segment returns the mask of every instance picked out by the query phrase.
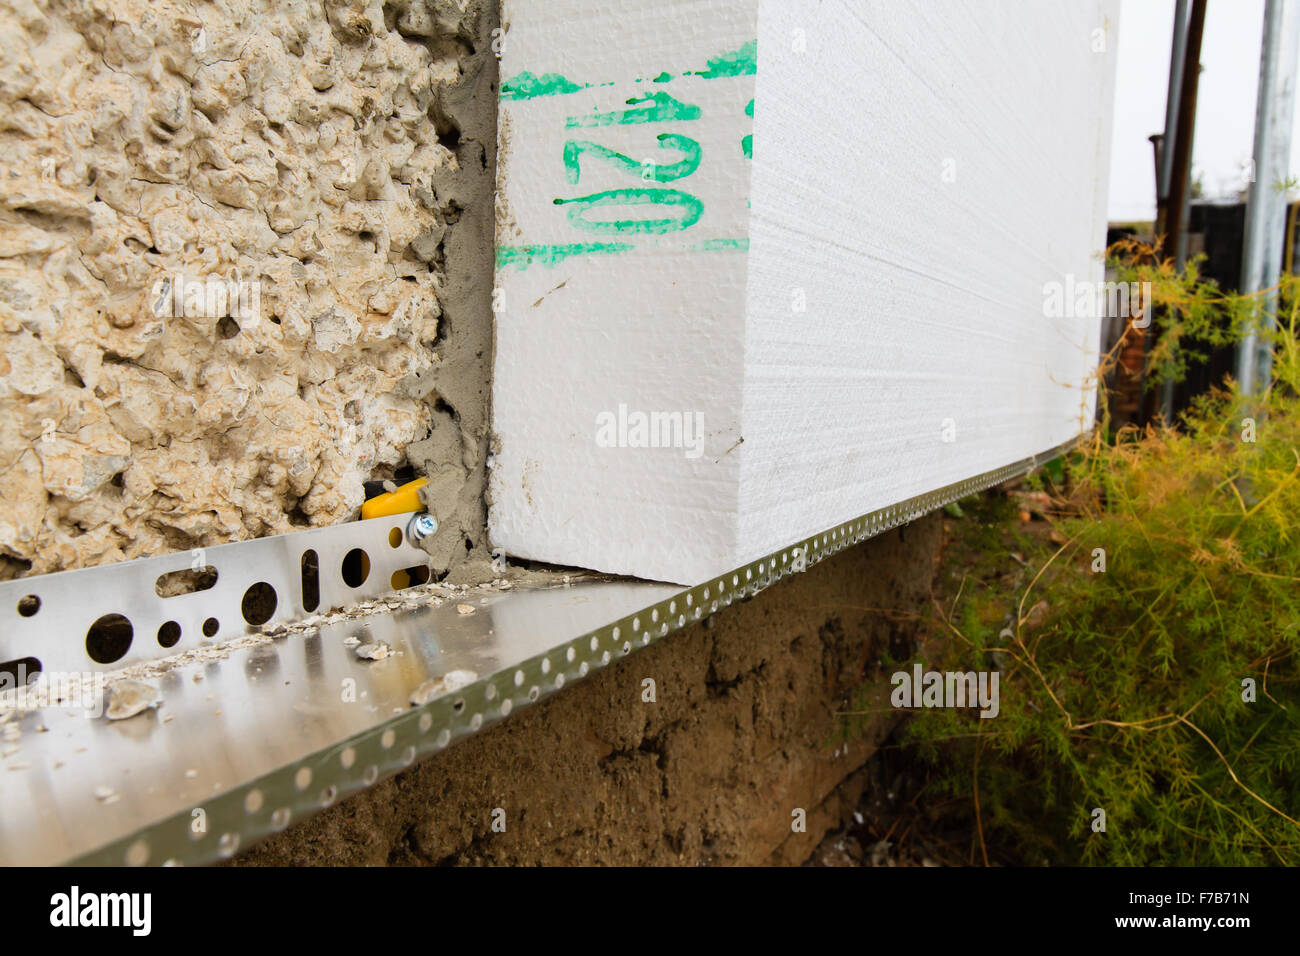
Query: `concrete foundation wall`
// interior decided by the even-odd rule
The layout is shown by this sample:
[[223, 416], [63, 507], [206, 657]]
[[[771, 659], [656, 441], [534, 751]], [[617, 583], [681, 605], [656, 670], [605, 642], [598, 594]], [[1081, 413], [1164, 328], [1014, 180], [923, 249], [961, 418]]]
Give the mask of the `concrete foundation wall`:
[[[703, 622], [589, 677], [558, 695], [248, 851], [235, 864], [721, 864], [802, 863], [851, 810], [866, 783], [865, 766], [898, 717], [888, 709], [888, 670], [879, 660], [887, 647], [896, 659], [907, 654], [917, 631], [914, 616], [928, 602], [941, 539], [941, 520], [934, 515], [845, 551]], [[839, 715], [864, 686], [875, 689], [881, 711], [845, 740], [847, 720]], [[806, 811], [806, 831], [792, 832], [794, 810]], [[494, 810], [504, 810], [505, 832], [493, 832]], [[643, 702], [646, 678], [654, 681], [656, 702]]]

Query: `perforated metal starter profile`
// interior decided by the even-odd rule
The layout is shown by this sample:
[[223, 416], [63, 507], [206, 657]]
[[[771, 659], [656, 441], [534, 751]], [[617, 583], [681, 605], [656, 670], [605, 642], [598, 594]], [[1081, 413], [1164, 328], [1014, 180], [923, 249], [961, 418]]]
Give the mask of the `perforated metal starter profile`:
[[[0, 767], [0, 862], [10, 864], [179, 865], [217, 861], [380, 780], [640, 649], [853, 544], [1027, 471], [1070, 447], [1072, 443], [851, 520], [694, 587], [623, 581], [588, 582], [546, 589], [477, 590], [458, 593], [440, 605], [388, 610], [233, 649], [222, 660], [200, 659], [157, 676], [163, 706], [126, 720], [88, 719], [85, 712], [49, 706], [11, 717], [7, 754]], [[354, 650], [358, 640], [392, 648], [385, 660], [360, 660]], [[384, 545], [401, 518], [361, 531]], [[288, 580], [300, 565], [301, 541], [285, 548]], [[153, 566], [139, 576], [150, 588], [159, 571]]]

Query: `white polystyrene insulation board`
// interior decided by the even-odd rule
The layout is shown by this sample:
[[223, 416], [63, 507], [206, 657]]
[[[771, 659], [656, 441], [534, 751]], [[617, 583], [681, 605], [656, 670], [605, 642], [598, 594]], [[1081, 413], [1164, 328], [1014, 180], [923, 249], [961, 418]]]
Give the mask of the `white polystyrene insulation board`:
[[[1114, 2], [791, 2], [505, 0], [497, 224], [497, 329], [490, 523], [494, 545], [520, 557], [690, 584], [862, 514], [1051, 449], [1091, 427], [1100, 323], [1095, 308], [1048, 314], [1045, 287], [1101, 281], [1117, 14]], [[637, 447], [636, 414], [675, 413], [704, 428], [665, 432], [666, 447]]]

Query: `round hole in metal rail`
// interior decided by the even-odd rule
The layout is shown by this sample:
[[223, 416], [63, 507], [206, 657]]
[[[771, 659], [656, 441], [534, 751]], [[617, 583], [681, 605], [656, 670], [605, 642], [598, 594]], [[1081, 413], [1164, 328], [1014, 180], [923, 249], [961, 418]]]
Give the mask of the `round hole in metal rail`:
[[170, 648], [176, 645], [181, 637], [182, 631], [181, 627], [177, 621], [170, 620], [163, 623], [159, 628], [157, 634], [157, 640], [159, 645], [164, 648]]
[[7, 687], [22, 687], [34, 682], [42, 671], [42, 665], [39, 659], [30, 656], [23, 658], [0, 662], [0, 689]]
[[21, 597], [17, 604], [17, 611], [19, 615], [25, 618], [34, 616], [40, 610], [41, 602], [40, 597], [32, 593]]
[[353, 588], [359, 588], [369, 576], [370, 564], [368, 556], [364, 550], [359, 548], [352, 548], [344, 557], [341, 567], [341, 575], [344, 583]]
[[214, 617], [208, 617], [203, 623], [202, 628], [202, 632], [206, 637], [211, 638], [216, 636], [219, 630], [220, 625], [218, 620]]
[[241, 602], [241, 612], [244, 619], [250, 625], [259, 626], [269, 621], [274, 614], [278, 603], [278, 597], [273, 586], [266, 582], [260, 581], [250, 586], [246, 591]]
[[124, 615], [117, 613], [110, 613], [102, 616], [95, 621], [88, 630], [85, 645], [88, 654], [95, 663], [106, 664], [113, 663], [124, 657], [130, 648], [133, 636], [133, 625]]

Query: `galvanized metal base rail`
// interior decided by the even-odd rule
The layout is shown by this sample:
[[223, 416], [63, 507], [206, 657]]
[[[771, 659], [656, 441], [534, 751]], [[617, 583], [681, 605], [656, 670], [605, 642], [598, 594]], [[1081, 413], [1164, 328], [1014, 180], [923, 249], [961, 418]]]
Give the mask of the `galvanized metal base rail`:
[[[214, 862], [352, 795], [602, 668], [841, 550], [956, 500], [1031, 470], [1070, 447], [1066, 445], [845, 522], [692, 588], [641, 582], [586, 582], [558, 588], [465, 591], [441, 604], [348, 617], [275, 639], [249, 638], [223, 648], [200, 648], [157, 665], [162, 707], [119, 722], [88, 716], [84, 710], [51, 705], [12, 715], [0, 731], [0, 864], [180, 865]], [[201, 557], [237, 583], [274, 576], [278, 595], [303, 595], [293, 587], [305, 541], [321, 556], [322, 606], [338, 595], [322, 572], [357, 546], [367, 551], [371, 576], [416, 563], [403, 540], [404, 518], [391, 518], [237, 545], [210, 549]], [[189, 567], [182, 555], [15, 582], [0, 587], [9, 614], [28, 593], [41, 592], [41, 616], [55, 603], [75, 600], [76, 588], [56, 581], [85, 581], [89, 607], [76, 621], [102, 609], [103, 596], [89, 576], [104, 575], [133, 594], [151, 587], [160, 570]], [[6, 618], [0, 650], [81, 666], [82, 631], [9, 631]], [[159, 614], [156, 601], [128, 605], [147, 635]], [[386, 644], [392, 653], [377, 661], [358, 658], [357, 643]], [[150, 645], [131, 642], [136, 663], [159, 658]], [[240, 589], [234, 585], [221, 600], [233, 602]]]

